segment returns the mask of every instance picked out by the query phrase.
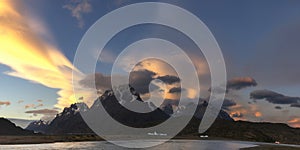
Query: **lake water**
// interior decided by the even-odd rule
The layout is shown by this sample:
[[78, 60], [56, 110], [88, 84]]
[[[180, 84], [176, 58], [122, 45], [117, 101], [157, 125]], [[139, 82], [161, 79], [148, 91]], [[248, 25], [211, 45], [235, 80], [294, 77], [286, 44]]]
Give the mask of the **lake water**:
[[[165, 143], [155, 147], [149, 148], [146, 149], [151, 150], [204, 150], [237, 150], [241, 148], [252, 147], [256, 146], [256, 145], [248, 143], [228, 141], [210, 141], [188, 140], [172, 140]], [[55, 150], [66, 149], [79, 150], [92, 150], [96, 149], [105, 150], [123, 150], [128, 148], [119, 147], [108, 142], [104, 141], [99, 141], [101, 142], [75, 142], [57, 143], [45, 144], [14, 145], [4, 145], [0, 146], [0, 150]], [[145, 141], [148, 142], [156, 142], [154, 141]], [[128, 142], [130, 141], [125, 141]], [[133, 141], [136, 142], [138, 141]]]

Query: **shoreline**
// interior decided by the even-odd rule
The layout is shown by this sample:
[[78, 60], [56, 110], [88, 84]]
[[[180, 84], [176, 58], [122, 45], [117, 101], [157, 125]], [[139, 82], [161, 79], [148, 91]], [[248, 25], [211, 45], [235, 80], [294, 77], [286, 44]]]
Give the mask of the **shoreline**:
[[95, 135], [35, 135], [21, 136], [10, 135], [6, 136], [0, 136], [0, 146], [3, 145], [13, 145], [32, 144], [44, 144], [62, 142], [78, 142], [97, 141], [103, 141], [105, 140], [100, 137]]
[[[8, 136], [1, 135], [0, 138], [0, 146], [3, 145], [13, 145], [32, 144], [45, 144], [49, 143], [68, 142], [83, 142], [104, 141], [106, 140], [96, 135], [90, 135], [6, 135]], [[176, 137], [169, 139], [172, 140], [215, 140], [232, 141], [232, 139], [218, 138], [201, 138], [197, 136], [176, 136]], [[155, 139], [157, 138], [152, 138]]]
[[[104, 139], [96, 135], [30, 135], [26, 136], [26, 135], [22, 136], [14, 135], [10, 135], [6, 136], [0, 136], [0, 146], [3, 145], [13, 145], [34, 144], [47, 144], [52, 143], [71, 142], [90, 142], [105, 141]], [[271, 143], [267, 143], [248, 141], [241, 141], [232, 139], [220, 138], [215, 138], [211, 137], [207, 138], [201, 138], [197, 136], [178, 136], [171, 139], [169, 140], [200, 140], [205, 141], [203, 140], [214, 141], [220, 141], [239, 142], [243, 142], [257, 145], [257, 146], [249, 148], [245, 148], [241, 150], [256, 150], [264, 149], [269, 150], [267, 149], [278, 150], [293, 150], [300, 149], [300, 145], [277, 144]]]
[[261, 144], [263, 145], [254, 146], [256, 147], [243, 148], [240, 150], [299, 150], [300, 148], [300, 147], [296, 147], [285, 145], [275, 145]]

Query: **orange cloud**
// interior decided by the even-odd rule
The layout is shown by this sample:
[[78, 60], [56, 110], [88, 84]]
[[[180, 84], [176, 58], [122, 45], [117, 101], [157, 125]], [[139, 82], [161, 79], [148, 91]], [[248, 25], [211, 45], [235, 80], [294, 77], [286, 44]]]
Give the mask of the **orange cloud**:
[[236, 121], [247, 121], [246, 117], [245, 119], [244, 113], [243, 113], [239, 111], [233, 111], [228, 114]]
[[237, 103], [237, 105], [231, 107], [229, 111], [228, 109], [228, 112], [230, 115], [234, 120], [255, 121], [261, 121], [263, 114], [260, 110], [258, 106], [256, 105], [243, 104], [238, 101], [236, 101]]
[[[150, 59], [146, 59], [142, 61], [137, 65], [135, 66], [133, 70], [141, 70], [145, 69], [156, 73], [156, 77], [161, 76], [171, 75], [172, 76], [178, 76], [178, 75], [174, 68], [169, 64], [168, 63], [158, 59], [152, 58]], [[180, 84], [179, 83], [175, 83], [177, 84], [167, 85], [163, 87], [160, 85], [156, 85], [158, 86], [162, 89], [164, 90], [164, 98], [167, 99], [171, 99], [176, 100], [180, 99], [180, 94], [184, 94], [184, 97], [186, 97], [190, 99], [194, 99], [197, 95], [198, 93], [199, 92], [192, 88], [187, 88], [179, 94], [177, 93], [169, 93], [168, 91], [172, 88], [180, 86]], [[206, 69], [205, 68], [205, 63], [199, 58], [202, 61], [198, 61], [198, 63], [196, 63], [195, 62], [197, 71], [199, 70], [204, 71], [200, 74], [202, 75], [208, 70]], [[197, 74], [200, 75], [198, 71]]]
[[25, 109], [34, 108], [35, 109], [43, 106], [45, 105], [41, 103], [36, 105], [34, 104], [28, 104], [24, 106]]
[[300, 118], [294, 118], [288, 121], [288, 123], [289, 125], [293, 127], [300, 128]]
[[260, 112], [255, 112], [254, 116], [255, 114], [255, 117], [262, 117], [262, 113]]
[[33, 104], [28, 104], [24, 106], [25, 109], [32, 108], [36, 105]]
[[230, 116], [235, 120], [237, 121], [238, 120], [248, 120], [244, 117], [248, 115], [248, 110], [243, 107], [242, 105], [238, 104], [236, 105], [231, 107], [231, 109], [229, 111]]
[[0, 106], [3, 105], [9, 106], [11, 103], [8, 101], [0, 101]]
[[77, 102], [76, 97], [73, 92], [72, 83], [72, 71], [75, 71], [74, 80], [79, 80], [84, 75], [75, 68], [72, 64], [55, 46], [48, 43], [40, 38], [36, 32], [32, 31], [29, 25], [31, 23], [24, 16], [20, 10], [22, 10], [19, 3], [21, 1], [1, 0], [0, 3], [0, 17], [1, 15], [0, 24], [0, 63], [10, 67], [12, 71], [6, 72], [6, 74], [12, 76], [28, 80], [45, 86], [51, 88], [59, 89], [58, 96], [59, 94], [58, 102], [55, 106], [61, 108], [68, 106], [72, 103]]

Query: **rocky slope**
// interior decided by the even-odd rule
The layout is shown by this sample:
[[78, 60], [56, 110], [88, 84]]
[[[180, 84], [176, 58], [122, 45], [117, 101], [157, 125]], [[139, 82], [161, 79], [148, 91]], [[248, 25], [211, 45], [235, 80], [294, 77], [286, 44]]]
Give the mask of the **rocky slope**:
[[29, 124], [25, 129], [28, 130], [34, 131], [36, 133], [45, 133], [48, 127], [49, 123], [49, 122], [41, 120], [37, 120], [39, 121], [34, 121]]
[[22, 128], [17, 126], [13, 123], [7, 119], [3, 118], [0, 118], [0, 135], [31, 135], [35, 134], [31, 131], [22, 129]]

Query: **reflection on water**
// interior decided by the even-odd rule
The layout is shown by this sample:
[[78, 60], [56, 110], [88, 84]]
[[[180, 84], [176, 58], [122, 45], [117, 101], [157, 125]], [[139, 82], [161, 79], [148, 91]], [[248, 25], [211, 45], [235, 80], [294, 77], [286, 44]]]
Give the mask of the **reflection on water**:
[[[186, 140], [172, 140], [165, 143], [155, 147], [149, 148], [146, 149], [153, 150], [187, 150], [185, 149], [192, 150], [215, 150], [213, 149], [220, 150], [237, 150], [241, 148], [250, 147], [252, 147], [256, 145], [242, 143], [240, 142], [218, 141], [208, 141]], [[84, 150], [92, 150], [96, 149], [105, 150], [123, 150], [127, 148], [125, 148], [119, 147], [105, 141], [100, 141], [102, 142], [78, 142], [56, 143], [46, 144], [24, 145], [6, 145], [0, 146], [0, 149], [3, 150], [7, 149], [8, 150], [57, 150], [61, 149]], [[131, 141], [127, 141], [125, 142], [132, 143], [138, 143], [138, 141]], [[156, 142], [154, 141], [139, 141], [140, 142]]]

